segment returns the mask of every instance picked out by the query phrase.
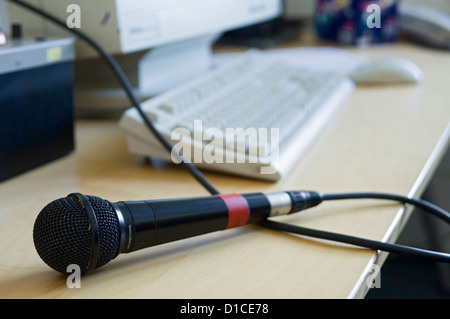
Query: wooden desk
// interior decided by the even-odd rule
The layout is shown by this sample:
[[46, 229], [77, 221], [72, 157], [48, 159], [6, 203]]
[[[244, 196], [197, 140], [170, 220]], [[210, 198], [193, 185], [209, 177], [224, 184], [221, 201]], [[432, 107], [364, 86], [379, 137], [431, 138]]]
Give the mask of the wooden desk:
[[[179, 167], [145, 165], [128, 153], [123, 133], [115, 120], [79, 120], [76, 126], [77, 151], [69, 156], [0, 184], [0, 298], [346, 298], [363, 297], [368, 289], [365, 281], [375, 263], [381, 265], [386, 256], [369, 250], [300, 237], [251, 226], [205, 235], [119, 256], [107, 265], [82, 278], [82, 289], [69, 289], [66, 285], [66, 278], [47, 267], [35, 252], [32, 240], [32, 227], [37, 214], [47, 203], [73, 192], [93, 194], [112, 201], [169, 198], [206, 195], [206, 191]], [[323, 133], [289, 177], [277, 183], [269, 183], [210, 173], [206, 174], [222, 193], [306, 189], [324, 192], [379, 191], [419, 196], [446, 146], [449, 137], [450, 93], [447, 82], [450, 71], [450, 54], [409, 44], [398, 44], [366, 49], [352, 49], [357, 53], [370, 57], [394, 55], [410, 58], [424, 69], [427, 81], [420, 85], [376, 87], [359, 87], [342, 109], [334, 121]], [[394, 240], [402, 226], [406, 215], [400, 204], [366, 200], [326, 203], [310, 211], [281, 218], [285, 222], [379, 240]]]

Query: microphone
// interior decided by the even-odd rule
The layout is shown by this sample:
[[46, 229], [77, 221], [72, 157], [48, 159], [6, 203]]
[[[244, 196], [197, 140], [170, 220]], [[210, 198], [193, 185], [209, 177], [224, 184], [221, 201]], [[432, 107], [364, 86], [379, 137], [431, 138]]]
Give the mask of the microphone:
[[260, 193], [248, 194], [223, 194], [205, 197], [141, 201], [124, 201], [113, 203], [95, 196], [75, 193], [49, 203], [39, 214], [33, 227], [33, 239], [35, 247], [40, 257], [48, 266], [61, 273], [66, 274], [68, 265], [79, 265], [81, 274], [85, 274], [108, 263], [122, 253], [127, 253], [153, 246], [199, 235], [261, 222], [270, 217], [291, 214], [320, 204], [323, 199], [321, 193], [305, 191], [290, 191], [264, 194]]

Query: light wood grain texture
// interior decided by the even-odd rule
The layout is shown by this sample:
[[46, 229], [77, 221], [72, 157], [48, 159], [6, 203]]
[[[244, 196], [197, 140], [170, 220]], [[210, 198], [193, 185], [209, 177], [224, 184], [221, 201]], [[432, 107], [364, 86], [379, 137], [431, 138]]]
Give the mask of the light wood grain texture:
[[[123, 132], [118, 128], [116, 120], [78, 120], [76, 127], [77, 150], [69, 156], [0, 184], [0, 298], [281, 298], [342, 298], [363, 296], [366, 290], [364, 280], [368, 264], [381, 261], [373, 251], [286, 234], [251, 226], [205, 235], [119, 256], [107, 265], [82, 278], [82, 289], [69, 289], [66, 285], [66, 278], [47, 267], [35, 252], [32, 240], [32, 227], [37, 214], [49, 202], [73, 192], [93, 194], [112, 201], [202, 196], [208, 194], [180, 167], [142, 163], [128, 153]], [[206, 176], [223, 192], [262, 192], [303, 189], [327, 192], [362, 191], [379, 191], [409, 194], [438, 142], [442, 137], [450, 119], [450, 91], [447, 84], [450, 71], [450, 57], [448, 53], [403, 43], [363, 49], [350, 49], [356, 53], [370, 57], [393, 55], [410, 58], [423, 68], [427, 79], [420, 85], [373, 87], [359, 87], [289, 177], [277, 183], [270, 183], [206, 172]], [[305, 226], [380, 240], [385, 237], [402, 205], [394, 203], [362, 200], [328, 203], [304, 213], [281, 218], [285, 221]], [[396, 221], [397, 232], [402, 223]], [[389, 236], [395, 239], [396, 231]]]

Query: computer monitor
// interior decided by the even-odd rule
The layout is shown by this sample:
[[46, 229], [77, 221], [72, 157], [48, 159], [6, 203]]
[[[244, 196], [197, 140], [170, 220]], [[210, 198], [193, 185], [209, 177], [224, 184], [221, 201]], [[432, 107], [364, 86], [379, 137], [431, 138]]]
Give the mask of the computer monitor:
[[[283, 11], [283, 0], [94, 0], [44, 0], [36, 1], [27, 1], [64, 20], [77, 18], [82, 31], [91, 36], [116, 57], [130, 79], [140, 97], [145, 99], [166, 90], [203, 72], [211, 66], [212, 44], [225, 31], [262, 22], [281, 16]], [[120, 111], [130, 106], [123, 93], [104, 65], [99, 62], [94, 52], [83, 43], [77, 43], [77, 58], [75, 70], [75, 104], [78, 110], [107, 112], [116, 110]], [[11, 22], [22, 23], [24, 35], [35, 36], [67, 36], [68, 34], [57, 27], [12, 4], [9, 4]], [[79, 7], [69, 6], [75, 4]]]

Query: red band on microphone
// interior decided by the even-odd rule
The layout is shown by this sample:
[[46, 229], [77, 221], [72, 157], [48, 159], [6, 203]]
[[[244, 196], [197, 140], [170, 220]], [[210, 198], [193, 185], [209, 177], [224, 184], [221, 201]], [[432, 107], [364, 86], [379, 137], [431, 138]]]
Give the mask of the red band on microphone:
[[250, 213], [249, 207], [247, 202], [245, 198], [238, 194], [221, 194], [217, 196], [219, 196], [225, 203], [228, 209], [228, 223], [226, 229], [243, 226], [247, 224], [249, 219]]

